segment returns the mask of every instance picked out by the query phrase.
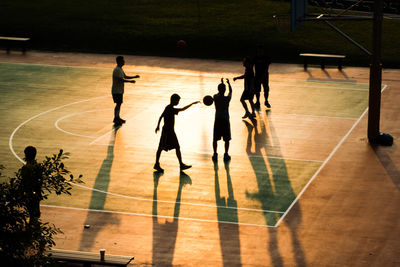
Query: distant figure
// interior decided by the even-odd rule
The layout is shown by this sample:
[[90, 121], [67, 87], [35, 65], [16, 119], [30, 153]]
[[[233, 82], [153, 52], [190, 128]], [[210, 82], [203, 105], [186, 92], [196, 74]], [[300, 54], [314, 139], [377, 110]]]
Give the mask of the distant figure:
[[24, 194], [23, 198], [27, 207], [30, 219], [30, 224], [38, 220], [40, 216], [40, 202], [42, 199], [42, 195], [43, 171], [41, 165], [37, 163], [35, 158], [37, 152], [36, 148], [32, 146], [27, 146], [24, 151], [26, 164], [21, 168], [21, 186], [23, 194]]
[[194, 102], [184, 107], [179, 109], [173, 107], [179, 104], [180, 98], [179, 94], [173, 94], [170, 99], [170, 104], [166, 106], [164, 111], [161, 115], [158, 121], [157, 127], [155, 131], [157, 133], [159, 130], [160, 123], [162, 118], [164, 118], [164, 124], [162, 130], [159, 146], [156, 155], [156, 161], [154, 167], [154, 169], [160, 172], [164, 171], [160, 166], [159, 161], [162, 150], [168, 151], [169, 150], [175, 149], [176, 153], [180, 166], [180, 171], [187, 169], [191, 167], [190, 165], [185, 165], [182, 161], [180, 148], [178, 140], [174, 130], [174, 125], [175, 117], [178, 113], [187, 109], [194, 104], [200, 103], [198, 101]]
[[269, 93], [269, 73], [268, 71], [270, 63], [270, 58], [266, 55], [265, 54], [264, 48], [262, 45], [258, 45], [256, 55], [254, 59], [255, 69], [255, 87], [254, 87], [256, 99], [255, 107], [260, 109], [260, 100], [261, 84], [263, 87], [264, 91], [265, 105], [267, 108], [271, 108], [271, 106], [268, 101]]
[[114, 117], [113, 122], [118, 125], [120, 125], [126, 122], [126, 121], [121, 118], [120, 117], [120, 112], [121, 104], [123, 103], [124, 83], [128, 82], [131, 83], [135, 83], [135, 80], [131, 80], [136, 78], [140, 78], [140, 76], [139, 75], [133, 76], [127, 76], [124, 72], [122, 68], [125, 64], [124, 58], [121, 56], [117, 56], [116, 59], [117, 66], [114, 68], [113, 73], [112, 94], [113, 100], [116, 105], [114, 111]]
[[[244, 79], [244, 90], [240, 99], [241, 102], [245, 110], [245, 115], [241, 118], [250, 118], [255, 117], [255, 113], [253, 100], [254, 96], [254, 77], [253, 64], [250, 59], [249, 57], [245, 57], [243, 61], [243, 65], [245, 68], [245, 72], [242, 76], [234, 77], [233, 79], [234, 81], [238, 79]], [[250, 113], [246, 104], [245, 100], [248, 100], [250, 104], [252, 111], [252, 113]]]
[[217, 150], [217, 141], [223, 138], [225, 145], [225, 149], [224, 160], [227, 161], [231, 159], [228, 153], [229, 147], [229, 143], [231, 139], [230, 121], [229, 114], [229, 105], [232, 95], [232, 88], [230, 84], [229, 79], [226, 79], [229, 88], [229, 92], [227, 96], [224, 95], [226, 90], [226, 87], [221, 78], [221, 82], [218, 86], [218, 93], [213, 96], [216, 111], [215, 114], [215, 118], [213, 136], [213, 149], [214, 153], [212, 157], [212, 161], [217, 161], [218, 157]]

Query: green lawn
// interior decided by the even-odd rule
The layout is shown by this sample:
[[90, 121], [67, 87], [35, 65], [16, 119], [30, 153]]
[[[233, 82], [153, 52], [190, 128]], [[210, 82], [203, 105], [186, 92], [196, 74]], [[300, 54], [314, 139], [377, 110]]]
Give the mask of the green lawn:
[[[299, 62], [298, 52], [320, 52], [344, 54], [348, 56], [346, 64], [368, 66], [369, 60], [366, 55], [323, 23], [308, 23], [293, 33], [278, 31], [272, 16], [276, 14], [289, 14], [290, 2], [259, 0], [221, 0], [215, 1], [201, 0], [96, 0], [79, 1], [77, 0], [61, 1], [39, 0], [35, 1], [19, 0], [2, 0], [0, 4], [0, 35], [11, 36], [32, 36], [32, 48], [48, 50], [65, 51], [104, 52], [150, 55], [237, 59], [251, 52], [255, 43], [264, 43], [268, 47], [275, 62]], [[400, 54], [397, 49], [400, 45], [400, 21], [384, 20], [383, 59], [384, 66], [400, 67]], [[368, 49], [371, 49], [372, 22], [343, 22], [334, 24]], [[188, 48], [184, 51], [176, 50], [176, 42], [181, 39], [187, 40]], [[310, 12], [317, 11], [310, 8]]]

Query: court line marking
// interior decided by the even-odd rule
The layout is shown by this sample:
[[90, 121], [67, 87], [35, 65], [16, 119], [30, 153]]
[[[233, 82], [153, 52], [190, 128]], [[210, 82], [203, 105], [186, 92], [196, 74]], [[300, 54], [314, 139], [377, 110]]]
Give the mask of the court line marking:
[[75, 186], [83, 188], [88, 190], [95, 191], [100, 193], [107, 194], [114, 196], [131, 199], [141, 201], [153, 202], [162, 203], [176, 204], [177, 203], [183, 205], [195, 206], [211, 208], [221, 208], [237, 210], [238, 210], [267, 213], [277, 213], [281, 214], [285, 213], [283, 211], [265, 210], [261, 209], [243, 208], [224, 206], [212, 205], [199, 203], [183, 202], [170, 201], [166, 200], [159, 200], [149, 199], [131, 196], [110, 192], [108, 192], [101, 190], [82, 185], [81, 184], [71, 183]]
[[[325, 166], [333, 156], [339, 149], [351, 133], [368, 111], [369, 107], [368, 106], [359, 118], [353, 125], [347, 133], [336, 146], [322, 164], [319, 168], [314, 174], [308, 182], [303, 188], [296, 198], [291, 204], [285, 212], [275, 225], [277, 228], [283, 220], [285, 218], [292, 208], [298, 201], [305, 191], [309, 186], [311, 183]], [[382, 91], [381, 89], [381, 94], [387, 87], [387, 85], [384, 85]]]
[[[247, 155], [244, 157], [257, 158], [277, 159], [294, 161], [315, 162], [321, 163], [324, 161], [322, 160], [305, 159], [293, 158], [287, 158], [274, 156], [270, 156], [266, 155], [267, 156], [261, 155]], [[181, 148], [181, 152], [186, 154], [187, 155], [194, 154], [207, 155], [211, 155], [214, 153], [210, 150], [211, 151], [191, 151], [187, 150], [182, 147]], [[127, 148], [137, 148], [155, 151], [157, 149], [155, 148], [148, 148], [147, 146], [129, 145], [125, 145], [122, 147]], [[103, 146], [115, 146], [112, 144], [111, 144], [94, 143], [90, 145]], [[233, 157], [243, 157], [245, 156], [240, 154], [234, 153], [228, 153]]]
[[[103, 96], [99, 97], [91, 98], [84, 100], [82, 100], [63, 105], [48, 110], [40, 113], [34, 116], [23, 122], [18, 126], [14, 130], [11, 135], [9, 141], [9, 147], [14, 156], [22, 163], [25, 164], [25, 161], [19, 157], [16, 153], [13, 148], [13, 144], [12, 142], [15, 134], [22, 126], [36, 118], [51, 112], [62, 108], [68, 106], [84, 102], [90, 101], [94, 99], [103, 98], [109, 96]], [[138, 198], [136, 197], [132, 197], [115, 193], [103, 191], [72, 183], [72, 184], [89, 190], [96, 191], [103, 193], [122, 197], [135, 199], [145, 201], [154, 201], [154, 200]], [[262, 210], [254, 209], [241, 208], [227, 207], [223, 208], [230, 208], [240, 210], [255, 211], [260, 212], [281, 213], [285, 212], [277, 211]], [[220, 206], [194, 203], [189, 203], [181, 202], [181, 204], [197, 206], [213, 207], [214, 208]], [[156, 200], [160, 202], [171, 203], [175, 203], [175, 202]], [[109, 131], [106, 135], [111, 133]], [[146, 113], [146, 110], [142, 111]], [[139, 113], [135, 116], [140, 115]], [[105, 135], [100, 136], [104, 137]]]
[[55, 127], [62, 132], [75, 136], [89, 138], [97, 138], [93, 136], [88, 136], [74, 133], [67, 131], [63, 129], [59, 126], [59, 122], [67, 118], [82, 114], [86, 113], [102, 111], [108, 110], [109, 111], [112, 109], [98, 109], [96, 110], [92, 110], [80, 112], [69, 114], [58, 119], [55, 123]]
[[[34, 119], [43, 115], [65, 107], [80, 103], [102, 98], [109, 97], [106, 95], [104, 96], [96, 97], [78, 101], [56, 107], [46, 111], [40, 113], [30, 118], [19, 125], [13, 132], [10, 137], [9, 142], [9, 146], [11, 151], [17, 159], [24, 163], [25, 163], [16, 153], [13, 148], [12, 141], [15, 134], [21, 127]], [[256, 212], [277, 213], [284, 214], [284, 212], [280, 211], [254, 209], [244, 208], [226, 207], [213, 205], [209, 205], [197, 203], [192, 203], [180, 202], [180, 204], [187, 205], [208, 207], [217, 208], [227, 208], [239, 210], [253, 211]], [[147, 199], [128, 196], [116, 193], [111, 192], [107, 192], [84, 186], [72, 183], [76, 186], [90, 190], [112, 195], [122, 197], [144, 201], [155, 201], [153, 200]], [[58, 127], [57, 126], [59, 121], [66, 118], [81, 113], [73, 113], [62, 117], [56, 121], [56, 128], [62, 131], [74, 135], [78, 135], [71, 133], [67, 132]], [[109, 135], [113, 130], [111, 130], [91, 142], [90, 145], [96, 142], [105, 136]], [[282, 159], [284, 160], [285, 158], [262, 156], [253, 155], [250, 157], [262, 157]], [[176, 203], [169, 201], [157, 200], [158, 202], [171, 203]], [[313, 160], [308, 160], [296, 159], [302, 161], [315, 161]], [[84, 113], [91, 112], [95, 112], [93, 111], [85, 111]], [[195, 152], [199, 154], [204, 154], [201, 152]], [[297, 160], [295, 159], [287, 159], [290, 160]], [[320, 160], [315, 162], [321, 162]], [[77, 136], [82, 136], [81, 134]], [[82, 137], [87, 137], [86, 135]]]
[[[299, 194], [275, 225], [275, 227], [278, 227], [280, 223], [286, 216], [293, 206], [308, 187], [309, 185], [314, 179], [320, 171], [326, 164], [333, 155], [352, 131], [359, 122], [363, 116], [364, 116], [368, 109], [368, 107], [361, 116], [355, 123], [348, 133], [346, 134], [335, 148], [313, 176]], [[12, 141], [15, 134], [22, 126], [36, 118], [43, 115], [62, 108], [65, 107], [84, 102], [90, 101], [94, 99], [104, 98], [109, 96], [99, 96], [101, 97], [96, 97], [78, 101], [63, 105], [56, 107], [40, 113], [30, 118], [22, 123], [16, 127], [10, 136], [9, 141], [9, 147], [12, 153], [17, 159], [23, 163], [26, 162], [20, 158], [16, 153], [13, 148]], [[387, 85], [384, 85], [381, 91], [382, 93], [386, 89]], [[21, 64], [23, 65], [35, 65], [35, 64]], [[47, 65], [50, 66], [61, 66], [59, 65]], [[87, 188], [90, 190], [95, 190], [93, 189]], [[16, 64], [20, 64], [22, 63], [13, 63]], [[9, 62], [5, 64], [10, 64]], [[68, 65], [64, 67], [69, 67]], [[80, 68], [85, 68], [84, 66]], [[215, 207], [217, 206], [212, 206]]]
[[42, 204], [39, 206], [51, 208], [66, 209], [82, 211], [96, 212], [103, 213], [108, 213], [126, 215], [130, 215], [147, 217], [160, 218], [172, 219], [183, 220], [193, 221], [204, 222], [217, 223], [230, 224], [244, 226], [251, 226], [267, 228], [276, 228], [276, 226], [266, 225], [253, 224], [249, 223], [244, 223], [225, 221], [214, 220], [200, 219], [195, 218], [179, 217], [162, 215], [144, 214], [138, 213], [124, 212], [105, 210], [87, 209], [71, 207], [60, 206], [56, 206], [50, 205]]
[[[7, 62], [0, 62], [0, 64], [6, 64], [4, 65], [10, 64], [17, 65], [38, 66], [51, 67], [70, 68], [87, 69], [111, 70], [114, 67], [98, 67], [86, 66], [62, 65], [40, 64], [25, 63]], [[153, 66], [145, 65], [133, 65], [127, 64], [125, 69], [130, 69], [130, 67], [135, 68], [135, 72], [155, 73], [164, 74], [175, 74], [176, 76], [176, 71], [149, 70], [143, 69], [144, 68], [153, 68]], [[212, 74], [202, 71], [196, 70], [191, 72], [179, 72], [183, 75], [199, 77], [197, 76], [200, 74], [206, 77], [216, 77], [220, 78], [222, 74], [223, 75], [231, 74], [232, 75], [236, 75], [240, 72], [221, 72], [217, 74]], [[285, 81], [292, 81], [297, 82], [299, 81], [307, 83], [307, 82], [316, 83], [334, 83], [338, 84], [361, 85], [369, 85], [369, 83], [359, 83], [340, 81], [311, 80], [291, 79], [285, 79]], [[277, 78], [273, 78], [269, 81], [281, 81], [281, 79]], [[171, 68], [177, 70], [183, 70], [180, 68]], [[172, 69], [165, 67], [159, 67], [157, 68]]]
[[83, 100], [76, 101], [71, 103], [65, 104], [48, 110], [35, 115], [26, 120], [17, 126], [11, 134], [9, 140], [9, 147], [12, 153], [21, 163], [25, 164], [25, 161], [20, 158], [16, 153], [13, 148], [13, 140], [14, 136], [19, 129], [26, 124], [31, 121], [41, 116], [59, 109], [69, 106], [85, 102], [91, 101], [95, 99], [106, 98], [104, 97], [109, 97], [108, 94], [107, 96], [103, 96], [95, 97]]

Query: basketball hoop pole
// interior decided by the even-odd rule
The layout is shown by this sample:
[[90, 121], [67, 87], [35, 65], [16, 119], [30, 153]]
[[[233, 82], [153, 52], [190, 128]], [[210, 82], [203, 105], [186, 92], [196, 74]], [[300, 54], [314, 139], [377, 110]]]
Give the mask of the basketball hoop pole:
[[[382, 12], [383, 2], [382, 0], [375, 0], [374, 3], [373, 30], [373, 43], [372, 58], [370, 68], [369, 102], [368, 123], [368, 138], [370, 143], [373, 144], [392, 145], [393, 139], [390, 135], [380, 133], [379, 129], [380, 123], [381, 90], [382, 86], [382, 67], [381, 60], [382, 24], [383, 16]], [[391, 141], [387, 139], [391, 139]]]

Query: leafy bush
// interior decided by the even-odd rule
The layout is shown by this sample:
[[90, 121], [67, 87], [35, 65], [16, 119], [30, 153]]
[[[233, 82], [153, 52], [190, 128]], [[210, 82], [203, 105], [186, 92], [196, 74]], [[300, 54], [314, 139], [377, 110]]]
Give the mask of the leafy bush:
[[[6, 260], [2, 262], [2, 266], [17, 266], [46, 265], [51, 262], [45, 252], [55, 245], [53, 238], [57, 233], [63, 233], [54, 225], [46, 222], [42, 222], [39, 218], [33, 220], [29, 208], [29, 203], [35, 201], [32, 194], [26, 194], [26, 188], [23, 181], [25, 173], [24, 174], [23, 167], [15, 173], [15, 177], [9, 178], [8, 181], [0, 184], [0, 258]], [[50, 193], [63, 194], [70, 194], [72, 187], [70, 183], [82, 183], [82, 174], [77, 179], [65, 167], [63, 161], [68, 158], [69, 154], [60, 150], [58, 154], [55, 154], [50, 157], [46, 157], [42, 163], [35, 163], [35, 169], [40, 171], [31, 176], [41, 182], [41, 189], [40, 200], [46, 199]], [[0, 171], [5, 168], [0, 164]]]

